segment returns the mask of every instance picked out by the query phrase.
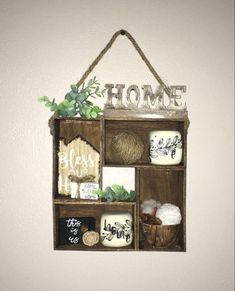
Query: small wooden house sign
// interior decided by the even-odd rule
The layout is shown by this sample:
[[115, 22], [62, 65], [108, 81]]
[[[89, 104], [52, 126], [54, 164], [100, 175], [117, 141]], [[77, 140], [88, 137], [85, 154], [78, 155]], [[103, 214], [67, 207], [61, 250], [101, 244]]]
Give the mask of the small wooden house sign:
[[100, 169], [99, 171], [100, 154], [90, 145], [79, 137], [70, 142], [67, 146], [63, 140], [59, 140], [59, 150], [58, 154], [59, 162], [58, 190], [59, 194], [71, 195], [71, 186], [70, 175], [75, 176], [79, 178], [89, 175], [94, 175], [94, 181], [99, 182], [99, 175]]

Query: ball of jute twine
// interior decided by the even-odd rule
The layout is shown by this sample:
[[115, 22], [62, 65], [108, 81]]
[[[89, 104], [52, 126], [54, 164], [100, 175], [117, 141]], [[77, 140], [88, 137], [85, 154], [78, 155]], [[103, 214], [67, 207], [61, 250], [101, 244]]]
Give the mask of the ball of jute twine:
[[111, 142], [112, 155], [113, 155], [115, 162], [117, 162], [125, 164], [132, 164], [136, 162], [142, 157], [144, 150], [144, 144], [139, 136], [133, 132], [126, 131], [119, 134], [114, 137]]

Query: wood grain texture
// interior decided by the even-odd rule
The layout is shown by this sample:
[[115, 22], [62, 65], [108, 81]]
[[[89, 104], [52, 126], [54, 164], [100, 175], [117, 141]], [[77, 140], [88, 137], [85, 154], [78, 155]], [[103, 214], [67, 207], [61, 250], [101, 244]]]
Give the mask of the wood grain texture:
[[[138, 116], [132, 116], [128, 115], [124, 117], [117, 116], [113, 118], [110, 116], [105, 117], [100, 120], [83, 120], [79, 118], [71, 118], [67, 119], [61, 118], [55, 119], [53, 131], [53, 198], [54, 232], [54, 249], [59, 250], [114, 251], [131, 251], [135, 250], [144, 251], [186, 251], [186, 180], [187, 158], [187, 136], [189, 121], [187, 116], [160, 118], [145, 118]], [[102, 166], [116, 167], [130, 167], [130, 165], [117, 164], [113, 161], [110, 146], [113, 137], [121, 132], [130, 130], [138, 134], [143, 141], [145, 150], [143, 155], [139, 161], [132, 165], [135, 169], [135, 188], [137, 195], [135, 202], [116, 202], [86, 201], [78, 199], [72, 199], [64, 195], [58, 195], [58, 153], [60, 141], [68, 143], [80, 136], [85, 140], [96, 150], [100, 153], [100, 170]], [[59, 241], [58, 226], [58, 218], [77, 216], [91, 216], [96, 218], [96, 231], [100, 232], [100, 221], [101, 215], [105, 212], [130, 212], [133, 218], [133, 224], [134, 238], [133, 242], [130, 246], [122, 248], [115, 248], [105, 247], [100, 243], [92, 247], [88, 247], [81, 244], [75, 245], [60, 245]], [[142, 226], [140, 222], [140, 206], [143, 201], [151, 198], [159, 201], [162, 203], [171, 203], [176, 205], [181, 209], [182, 219], [177, 238], [173, 245], [164, 248], [152, 246], [148, 243], [143, 235]], [[154, 130], [179, 130], [182, 136], [183, 146], [183, 158], [180, 165], [164, 166], [150, 164], [149, 153], [149, 132]], [[102, 176], [100, 180], [100, 185], [102, 185]]]
[[87, 175], [94, 175], [94, 181], [98, 183], [100, 176], [100, 171], [99, 167], [100, 157], [99, 153], [89, 144], [85, 141], [78, 137], [67, 144], [64, 143], [64, 139], [59, 141], [59, 147], [58, 156], [59, 160], [58, 167], [58, 194], [70, 195], [71, 193], [69, 176], [72, 175], [81, 178]]
[[[59, 169], [59, 160], [58, 155], [60, 148], [60, 142], [63, 141], [65, 145], [67, 145], [78, 137], [80, 137], [92, 147], [96, 152], [100, 153], [101, 135], [100, 120], [86, 120], [79, 118], [55, 118], [53, 121], [53, 126], [52, 130], [53, 134], [53, 197], [59, 193], [58, 185]], [[63, 193], [67, 194], [68, 190]]]
[[[130, 213], [133, 218], [133, 223], [135, 223], [135, 205], [132, 203], [115, 204], [109, 203], [97, 203], [87, 204], [83, 203], [79, 204], [69, 203], [64, 204], [55, 204], [55, 223], [54, 227], [55, 233], [54, 231], [55, 241], [55, 249], [73, 249], [90, 250], [90, 247], [86, 247], [81, 244], [60, 246], [58, 230], [58, 224], [59, 218], [73, 217], [94, 217], [96, 221], [95, 231], [100, 232], [100, 223], [101, 217], [103, 213], [126, 212]], [[117, 250], [114, 248], [108, 248], [104, 246], [100, 243], [92, 247], [92, 249], [101, 250], [108, 250], [106, 249]], [[124, 249], [128, 250], [135, 249], [136, 240], [135, 231], [134, 233], [133, 240], [132, 244]]]
[[[183, 144], [184, 144], [184, 122], [180, 121], [174, 122], [176, 121], [160, 120], [155, 121], [143, 120], [105, 120], [104, 125], [104, 134], [105, 136], [103, 140], [104, 164], [107, 165], [120, 165], [114, 154], [112, 150], [112, 142], [115, 137], [120, 134], [124, 132], [132, 132], [139, 136], [142, 141], [144, 145], [144, 152], [142, 156], [135, 164], [136, 166], [141, 165], [150, 165], [149, 150], [150, 146], [149, 139], [149, 135], [151, 131], [158, 130], [177, 130], [181, 132]], [[184, 160], [183, 158], [180, 165], [184, 165]]]

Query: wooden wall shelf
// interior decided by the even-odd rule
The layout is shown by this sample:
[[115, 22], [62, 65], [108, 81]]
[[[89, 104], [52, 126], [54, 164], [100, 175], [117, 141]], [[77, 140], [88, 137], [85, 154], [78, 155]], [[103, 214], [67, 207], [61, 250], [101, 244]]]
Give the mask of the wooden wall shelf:
[[[53, 198], [52, 196], [54, 215], [54, 249], [59, 250], [110, 251], [186, 251], [186, 177], [187, 155], [187, 141], [188, 119], [187, 114], [183, 117], [177, 118], [142, 118], [130, 117], [121, 119], [119, 116], [118, 118], [104, 117], [99, 120], [89, 120], [78, 118], [55, 118], [52, 129], [53, 135]], [[81, 137], [85, 141], [100, 154], [100, 170], [99, 183], [102, 188], [102, 167], [133, 167], [135, 170], [135, 190], [137, 194], [136, 201], [132, 202], [106, 202], [76, 199], [72, 199], [67, 195], [63, 195], [59, 194], [58, 184], [59, 174], [59, 161], [58, 154], [60, 147], [60, 141], [64, 141], [67, 145], [77, 137]], [[101, 215], [105, 212], [117, 212], [117, 211], [130, 213], [133, 218], [133, 226], [134, 238], [132, 244], [127, 247], [115, 248], [103, 246], [101, 242], [91, 247], [87, 246], [81, 243], [77, 244], [61, 244], [60, 239], [59, 220], [66, 217], [85, 217], [90, 216], [95, 218], [95, 231], [100, 232], [100, 223]], [[158, 248], [148, 245], [143, 235], [140, 218], [140, 205], [144, 200], [149, 198], [158, 200], [164, 203], [171, 203], [176, 205], [181, 209], [182, 218], [177, 239], [173, 245], [163, 248]], [[153, 130], [176, 130], [181, 132], [183, 144], [183, 157], [182, 161], [179, 165], [165, 166], [154, 165], [150, 163], [149, 152], [149, 132]], [[110, 144], [113, 137], [121, 132], [127, 130], [134, 132], [140, 136], [144, 144], [144, 153], [139, 161], [134, 164], [126, 165], [113, 161]]]

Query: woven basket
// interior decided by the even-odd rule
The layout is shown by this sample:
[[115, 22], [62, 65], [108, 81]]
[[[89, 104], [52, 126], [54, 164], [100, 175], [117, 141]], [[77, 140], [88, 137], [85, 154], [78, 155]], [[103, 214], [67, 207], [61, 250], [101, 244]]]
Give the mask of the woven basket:
[[152, 225], [144, 223], [142, 223], [143, 231], [145, 237], [147, 241], [151, 246], [156, 247], [168, 247], [172, 245], [176, 241], [179, 230], [179, 225]]

